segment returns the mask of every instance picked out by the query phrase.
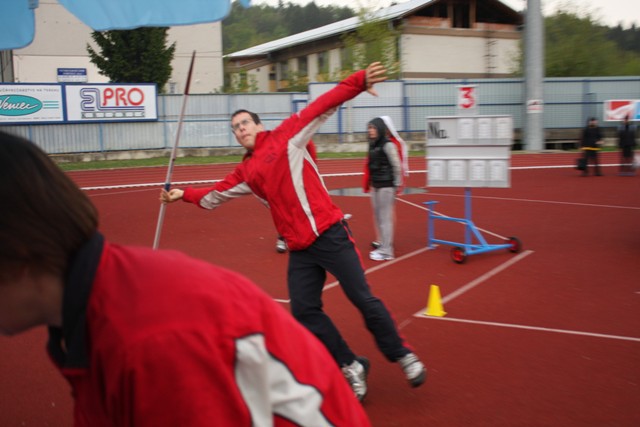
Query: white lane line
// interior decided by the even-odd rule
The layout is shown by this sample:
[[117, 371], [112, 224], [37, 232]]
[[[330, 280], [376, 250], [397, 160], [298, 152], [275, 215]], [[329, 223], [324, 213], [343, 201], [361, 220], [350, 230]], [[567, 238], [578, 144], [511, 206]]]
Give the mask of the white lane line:
[[[87, 191], [94, 190], [124, 189], [128, 188], [145, 187], [155, 187], [162, 188], [164, 187], [164, 183], [155, 182], [157, 183], [149, 183], [127, 184], [114, 185], [98, 186], [93, 186], [81, 187], [81, 190]], [[185, 181], [179, 181], [171, 183], [172, 187], [177, 186], [192, 185], [203, 184], [207, 184], [214, 183], [220, 181], [219, 179], [217, 180], [207, 180]]]
[[[420, 249], [419, 249], [390, 261], [386, 261], [383, 263], [374, 267], [365, 270], [365, 275], [367, 275], [378, 270], [385, 268], [395, 263], [409, 258], [417, 255], [428, 250], [432, 250], [432, 248], [425, 247]], [[324, 286], [323, 293], [339, 285], [339, 281], [334, 281]], [[277, 302], [288, 304], [290, 303], [290, 299], [273, 299]]]
[[[365, 270], [365, 276], [376, 271], [390, 266], [396, 263], [412, 257], [424, 252], [433, 248], [424, 247], [424, 248], [419, 249], [399, 257], [392, 260], [387, 261], [369, 269]], [[334, 287], [339, 285], [339, 281], [335, 281], [331, 283], [324, 286], [323, 291], [326, 291]]]
[[[615, 205], [608, 205], [587, 203], [569, 202], [546, 200], [512, 198], [488, 196], [473, 196], [473, 198], [478, 199], [498, 200], [505, 201], [527, 202], [534, 203], [554, 204], [559, 205], [564, 205], [586, 207], [610, 208], [617, 209], [621, 209], [640, 210], [640, 207]], [[434, 196], [457, 197], [465, 197], [464, 195], [436, 193], [428, 193], [429, 195]]]
[[[462, 293], [466, 291], [508, 267], [533, 252], [530, 250], [525, 251], [489, 272], [471, 282], [449, 296], [448, 301], [460, 295], [457, 294]], [[366, 270], [365, 275], [387, 267], [396, 263], [414, 256], [426, 251], [435, 249], [436, 245], [434, 248], [425, 247], [404, 255], [393, 260], [387, 261], [382, 264]], [[397, 200], [426, 211], [427, 208], [411, 202], [398, 198]], [[339, 285], [339, 281], [335, 281], [328, 284], [323, 288], [323, 292], [331, 289]], [[507, 238], [479, 228], [478, 229], [488, 234], [504, 239]], [[290, 303], [290, 299], [273, 299], [278, 302], [288, 304]], [[401, 329], [409, 320], [408, 320], [399, 325]], [[444, 216], [444, 215], [434, 212], [439, 215]]]
[[[485, 229], [476, 226], [475, 228], [480, 231], [488, 235], [490, 235], [500, 239], [507, 240], [508, 238], [504, 236], [497, 234]], [[396, 200], [423, 210], [428, 211], [428, 208], [419, 205], [402, 199], [400, 198], [396, 198]], [[446, 215], [434, 210], [434, 214], [441, 217], [445, 217], [448, 215]]]
[[[564, 334], [585, 336], [636, 342], [640, 342], [640, 338], [634, 337], [578, 331], [552, 328], [494, 322], [445, 317], [440, 317], [428, 316], [425, 314], [426, 308], [416, 313], [413, 317], [425, 319], [450, 321], [455, 322], [500, 327], [529, 330]], [[534, 252], [532, 251], [525, 251], [514, 258], [504, 263], [485, 274], [470, 282], [461, 288], [442, 298], [442, 304], [449, 302], [465, 293], [495, 275]], [[406, 319], [400, 326], [401, 329], [410, 323], [410, 319]]]
[[636, 342], [640, 342], [640, 338], [636, 337], [623, 336], [617, 335], [603, 334], [580, 331], [550, 328], [513, 324], [494, 322], [483, 321], [443, 317], [433, 317], [422, 314], [414, 316], [434, 320], [439, 320], [463, 323], [509, 328], [529, 330], [547, 332], [563, 334], [584, 336], [609, 339]]
[[533, 253], [533, 250], [526, 250], [486, 273], [478, 277], [462, 287], [442, 298], [442, 303], [445, 304], [460, 296], [479, 285], [485, 281], [508, 268], [512, 265]]
[[[492, 277], [508, 268], [517, 262], [523, 259], [534, 252], [531, 250], [527, 250], [523, 252], [503, 263], [486, 273], [480, 276], [448, 295], [442, 298], [441, 302], [443, 305], [462, 295]], [[415, 313], [413, 317], [431, 317], [425, 315], [426, 307]], [[411, 317], [399, 324], [399, 328], [401, 329], [411, 323]]]

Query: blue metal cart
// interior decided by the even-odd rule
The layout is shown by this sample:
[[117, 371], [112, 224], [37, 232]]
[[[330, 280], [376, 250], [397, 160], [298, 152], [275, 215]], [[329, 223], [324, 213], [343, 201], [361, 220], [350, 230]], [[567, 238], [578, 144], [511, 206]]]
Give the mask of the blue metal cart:
[[[522, 244], [516, 237], [507, 237], [505, 243], [499, 244], [489, 244], [472, 221], [471, 202], [471, 190], [468, 186], [465, 190], [465, 218], [456, 218], [444, 216], [438, 216], [434, 214], [434, 207], [437, 201], [431, 201], [423, 203], [428, 206], [428, 247], [433, 248], [436, 243], [454, 246], [450, 253], [452, 260], [460, 265], [465, 262], [468, 256], [483, 253], [499, 250], [506, 249], [513, 253], [520, 252]], [[450, 221], [460, 223], [465, 226], [465, 239], [464, 243], [449, 241], [435, 238], [434, 229], [435, 220]]]

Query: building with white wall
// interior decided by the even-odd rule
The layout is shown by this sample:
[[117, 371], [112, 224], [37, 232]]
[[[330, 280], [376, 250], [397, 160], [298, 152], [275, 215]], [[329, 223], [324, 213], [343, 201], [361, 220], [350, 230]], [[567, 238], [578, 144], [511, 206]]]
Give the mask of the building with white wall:
[[[498, 0], [412, 0], [373, 12], [367, 19], [384, 21], [398, 33], [397, 43], [395, 47], [400, 79], [489, 78], [510, 77], [515, 67], [514, 61], [520, 50], [522, 15]], [[256, 85], [259, 92], [289, 91], [289, 76], [294, 73], [310, 82], [325, 81], [327, 76], [339, 72], [348, 56], [343, 39], [344, 35], [354, 32], [362, 22], [358, 16], [226, 55], [228, 62], [225, 69], [235, 81], [245, 80]]]
[[[96, 46], [91, 37], [92, 30], [69, 12], [55, 0], [40, 0], [39, 7], [35, 9], [36, 33], [33, 42], [25, 48], [13, 50], [10, 58], [3, 57], [3, 64], [10, 62], [12, 66], [12, 73], [3, 73], [4, 80], [11, 80], [4, 75], [12, 77], [14, 82], [25, 83], [55, 83], [59, 81], [59, 69], [85, 69], [86, 83], [107, 83], [108, 79], [99, 73], [97, 67], [91, 63], [86, 47], [88, 43], [96, 50]], [[171, 27], [168, 33], [168, 44], [177, 43], [172, 65], [173, 71], [169, 83], [165, 89], [169, 93], [183, 93], [185, 86], [192, 52], [196, 50], [196, 57], [190, 90], [191, 93], [211, 93], [221, 89], [224, 81], [223, 76], [221, 22], [203, 24]]]

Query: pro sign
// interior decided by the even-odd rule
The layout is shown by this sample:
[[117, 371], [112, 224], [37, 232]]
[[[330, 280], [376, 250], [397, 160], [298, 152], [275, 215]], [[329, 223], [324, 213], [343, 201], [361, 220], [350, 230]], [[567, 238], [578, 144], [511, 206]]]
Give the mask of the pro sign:
[[80, 122], [97, 121], [157, 120], [156, 84], [96, 84], [94, 85], [66, 85], [65, 91], [67, 110], [67, 120]]

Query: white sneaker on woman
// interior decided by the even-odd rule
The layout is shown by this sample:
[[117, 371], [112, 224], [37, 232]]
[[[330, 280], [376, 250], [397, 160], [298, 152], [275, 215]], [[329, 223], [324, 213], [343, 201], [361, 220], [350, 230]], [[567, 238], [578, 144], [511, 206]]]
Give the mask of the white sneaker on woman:
[[370, 259], [374, 260], [375, 261], [380, 261], [393, 260], [394, 258], [393, 256], [386, 254], [383, 253], [378, 250], [373, 250], [375, 251], [371, 251], [369, 255]]

